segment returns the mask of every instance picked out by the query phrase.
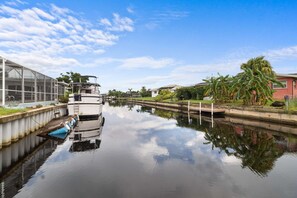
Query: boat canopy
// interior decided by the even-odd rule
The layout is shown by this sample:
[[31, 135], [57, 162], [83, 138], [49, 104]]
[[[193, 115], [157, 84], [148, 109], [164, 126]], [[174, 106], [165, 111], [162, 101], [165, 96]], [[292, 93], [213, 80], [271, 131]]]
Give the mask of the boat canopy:
[[79, 82], [70, 83], [73, 84], [71, 85], [78, 86], [93, 86], [91, 85], [96, 86], [102, 87], [99, 85], [101, 84], [95, 83], [85, 82], [83, 83]]
[[80, 77], [91, 78], [97, 78], [97, 76], [89, 75], [84, 75]]

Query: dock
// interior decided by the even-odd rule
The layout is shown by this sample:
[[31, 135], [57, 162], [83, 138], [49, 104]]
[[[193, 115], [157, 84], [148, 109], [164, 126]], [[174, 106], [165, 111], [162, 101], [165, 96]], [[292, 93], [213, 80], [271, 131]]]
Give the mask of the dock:
[[186, 111], [193, 113], [199, 113], [218, 114], [223, 114], [225, 113], [225, 109], [216, 108], [213, 104], [207, 105], [197, 104], [190, 104], [190, 102], [169, 103], [159, 102], [149, 101], [137, 100], [133, 100], [136, 104], [147, 105], [151, 106], [152, 107], [165, 107], [171, 109], [171, 110]]
[[51, 136], [48, 135], [49, 132], [53, 131], [62, 127], [64, 122], [71, 116], [65, 116], [63, 117], [57, 118], [50, 121], [50, 122], [40, 129], [39, 130], [37, 136], [42, 137], [49, 139], [55, 139], [60, 140], [62, 139], [55, 138]]

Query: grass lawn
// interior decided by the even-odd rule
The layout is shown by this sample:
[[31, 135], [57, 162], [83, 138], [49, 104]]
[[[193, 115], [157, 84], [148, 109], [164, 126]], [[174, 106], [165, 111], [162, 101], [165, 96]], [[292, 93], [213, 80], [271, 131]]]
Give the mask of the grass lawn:
[[[179, 100], [175, 99], [171, 100], [172, 99], [167, 99], [159, 102], [175, 103], [182, 102], [187, 103], [188, 101], [189, 100]], [[211, 104], [212, 102], [213, 101], [205, 100], [190, 100], [191, 103], [194, 104], [199, 104], [199, 102], [200, 102], [204, 104]], [[151, 97], [144, 97], [140, 98], [132, 98], [133, 100], [137, 100], [152, 101], [156, 101], [155, 98]]]
[[[238, 101], [230, 102], [231, 103], [217, 104], [225, 106], [224, 105], [232, 107], [239, 107], [243, 106], [243, 101], [241, 100], [236, 100]], [[291, 100], [289, 104], [289, 111], [297, 111], [297, 100], [295, 99], [293, 100]], [[190, 100], [191, 104], [199, 104], [200, 102], [203, 104], [210, 104], [214, 101], [208, 100]], [[176, 103], [182, 102], [186, 103], [189, 101], [187, 100], [177, 100], [175, 97], [173, 100], [169, 99], [167, 99], [159, 102]], [[151, 97], [144, 97], [142, 98], [131, 98], [134, 100], [154, 101], [156, 101], [155, 98]], [[268, 101], [266, 105], [263, 106], [264, 108], [271, 109], [269, 108], [273, 109], [276, 107], [272, 107], [271, 104], [275, 101]], [[282, 108], [285, 109], [285, 107]]]
[[27, 110], [25, 109], [12, 109], [0, 107], [0, 116], [8, 115], [20, 112], [24, 112]]
[[155, 101], [155, 98], [151, 97], [143, 97], [139, 98], [131, 98], [134, 100], [138, 100], [151, 101]]

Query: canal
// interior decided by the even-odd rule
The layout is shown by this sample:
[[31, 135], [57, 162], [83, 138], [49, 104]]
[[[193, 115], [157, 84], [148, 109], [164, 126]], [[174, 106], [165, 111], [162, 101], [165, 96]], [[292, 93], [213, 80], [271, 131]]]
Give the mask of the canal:
[[[60, 140], [45, 139], [32, 134], [8, 147], [4, 148], [0, 151], [1, 181], [0, 192], [2, 197], [34, 197], [38, 198], [65, 197], [108, 197], [115, 198], [120, 197], [129, 198], [152, 197], [172, 198], [213, 197], [260, 198], [297, 197], [297, 136], [251, 125], [244, 125], [227, 122], [225, 118], [212, 118], [205, 116], [183, 114], [130, 104], [113, 103], [104, 105], [103, 114], [105, 121], [100, 137], [95, 137], [88, 142], [74, 143], [72, 139]], [[90, 126], [95, 124], [90, 122]]]

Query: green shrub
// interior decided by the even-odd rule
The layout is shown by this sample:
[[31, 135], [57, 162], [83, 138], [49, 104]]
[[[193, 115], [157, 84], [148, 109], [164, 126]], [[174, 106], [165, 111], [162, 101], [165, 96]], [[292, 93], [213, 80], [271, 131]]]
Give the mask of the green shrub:
[[205, 88], [203, 87], [183, 87], [176, 90], [176, 97], [179, 99], [184, 98], [182, 99], [189, 100], [191, 99], [196, 100], [202, 100], [204, 96]]
[[295, 99], [291, 99], [289, 102], [289, 110], [291, 110], [296, 111], [297, 109], [297, 98], [293, 98]]
[[68, 103], [69, 99], [69, 95], [64, 95], [66, 96], [59, 96], [59, 102], [62, 103]]
[[173, 99], [175, 97], [175, 93], [173, 92], [168, 91], [170, 90], [161, 90], [159, 94], [155, 98], [156, 101], [162, 101], [168, 99]]
[[39, 104], [35, 106], [37, 107], [35, 108], [40, 108], [44, 106], [40, 104]]

